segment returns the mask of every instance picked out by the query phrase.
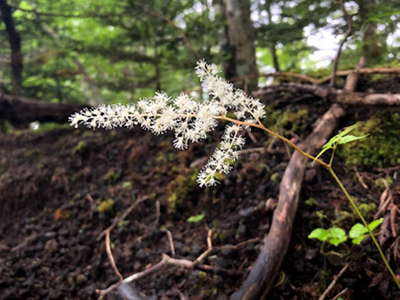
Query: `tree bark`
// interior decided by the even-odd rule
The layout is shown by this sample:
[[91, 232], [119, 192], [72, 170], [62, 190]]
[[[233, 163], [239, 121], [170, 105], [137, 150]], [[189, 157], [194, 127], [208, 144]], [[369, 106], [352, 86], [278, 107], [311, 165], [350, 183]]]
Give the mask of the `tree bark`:
[[255, 46], [255, 32], [250, 17], [250, 0], [223, 0], [227, 25], [227, 32], [229, 41], [230, 49], [232, 52], [234, 68], [234, 74], [231, 75], [240, 79], [234, 83], [239, 87], [249, 91], [254, 90], [258, 84], [258, 71], [256, 63]]
[[70, 115], [88, 106], [77, 104], [55, 103], [50, 103], [24, 97], [20, 96], [1, 94], [0, 92], [0, 120], [8, 120], [14, 125], [24, 125], [34, 121], [47, 122], [66, 123]]
[[15, 27], [14, 21], [12, 15], [12, 8], [7, 4], [6, 0], [0, 0], [0, 12], [2, 20], [5, 25], [6, 31], [7, 33], [11, 51], [11, 58], [12, 80], [12, 84], [13, 88], [12, 90], [13, 94], [17, 95], [21, 94], [22, 90], [22, 82], [23, 62], [23, 58], [21, 48], [21, 39], [19, 34]]
[[387, 46], [386, 41], [387, 36], [381, 36], [378, 32], [377, 23], [371, 20], [371, 16], [378, 9], [377, 0], [357, 0], [359, 7], [359, 14], [361, 21], [361, 25], [363, 29], [362, 36], [362, 54], [365, 58], [369, 65], [379, 63], [383, 56], [385, 52]]

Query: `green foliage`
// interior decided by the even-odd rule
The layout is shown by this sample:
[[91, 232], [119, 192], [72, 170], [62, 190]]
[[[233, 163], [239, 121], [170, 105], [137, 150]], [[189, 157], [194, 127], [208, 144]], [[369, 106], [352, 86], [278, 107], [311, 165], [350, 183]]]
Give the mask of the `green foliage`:
[[201, 214], [195, 215], [188, 218], [187, 221], [187, 222], [192, 223], [196, 223], [202, 221], [204, 219], [205, 215], [203, 213]]
[[114, 207], [114, 200], [110, 199], [106, 199], [108, 200], [101, 201], [99, 205], [97, 207], [97, 211], [101, 213], [106, 213], [112, 211]]
[[367, 137], [367, 135], [359, 136], [350, 135], [350, 133], [359, 127], [359, 123], [357, 123], [347, 127], [335, 136], [330, 139], [322, 148], [321, 152], [316, 156], [316, 160], [318, 158], [324, 153], [328, 150], [333, 149], [334, 151], [338, 145], [342, 145], [355, 141], [363, 139]]
[[359, 122], [360, 126], [354, 131], [355, 134], [362, 135], [369, 134], [369, 138], [353, 144], [345, 145], [339, 150], [338, 155], [342, 156], [348, 166], [364, 166], [375, 167], [392, 166], [400, 164], [400, 145], [399, 141], [400, 123], [400, 113], [390, 113], [392, 114], [382, 115], [380, 118], [376, 117], [370, 119], [364, 122]]
[[328, 229], [318, 228], [314, 230], [309, 234], [308, 238], [311, 239], [317, 239], [323, 242], [327, 242], [335, 246], [337, 246], [347, 240], [347, 236], [345, 231], [342, 229], [338, 227], [332, 227]]
[[363, 225], [359, 223], [353, 225], [348, 234], [342, 228], [338, 227], [332, 227], [328, 229], [319, 228], [315, 229], [309, 234], [308, 239], [316, 239], [322, 242], [326, 242], [332, 245], [337, 246], [345, 242], [349, 237], [353, 244], [360, 244], [368, 235], [368, 229], [371, 231], [375, 230], [383, 222], [383, 218], [379, 219], [375, 220], [368, 224], [368, 228]]
[[77, 145], [72, 149], [72, 153], [75, 154], [80, 153], [86, 149], [87, 147], [87, 143], [84, 141], [79, 141]]
[[167, 203], [169, 211], [173, 213], [180, 207], [183, 205], [186, 199], [196, 186], [197, 182], [198, 170], [196, 169], [194, 170], [190, 170], [190, 172], [180, 174], [173, 180], [169, 183], [166, 189], [167, 191]]
[[353, 226], [349, 232], [349, 236], [352, 240], [353, 245], [354, 244], [360, 244], [368, 235], [367, 236], [368, 231], [372, 231], [378, 227], [379, 225], [383, 223], [383, 218], [382, 218], [375, 220], [368, 224], [368, 228], [363, 225], [359, 223], [358, 223], [354, 225]]

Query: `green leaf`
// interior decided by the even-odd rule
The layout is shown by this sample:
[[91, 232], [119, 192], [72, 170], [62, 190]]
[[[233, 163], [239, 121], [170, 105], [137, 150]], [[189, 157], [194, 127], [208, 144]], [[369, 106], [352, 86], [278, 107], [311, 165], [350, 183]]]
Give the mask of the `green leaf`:
[[331, 244], [335, 246], [337, 246], [347, 240], [347, 236], [345, 231], [342, 229], [338, 227], [333, 227], [329, 229], [329, 237], [327, 241]]
[[314, 229], [308, 236], [309, 239], [317, 239], [321, 241], [326, 241], [329, 235], [329, 231], [322, 228], [316, 228], [318, 229]]
[[363, 235], [357, 238], [352, 239], [352, 243], [358, 245], [367, 237], [367, 235]]
[[368, 228], [372, 231], [378, 227], [378, 226], [382, 224], [384, 220], [383, 218], [379, 218], [379, 219], [372, 221], [368, 226]]
[[[355, 224], [355, 226], [354, 224], [349, 233], [349, 237], [352, 239], [352, 243], [355, 244], [359, 244], [367, 237], [368, 229], [363, 225], [359, 223]], [[368, 224], [368, 228], [372, 231], [378, 227], [383, 221], [383, 217], [379, 219], [375, 220]]]
[[187, 222], [191, 223], [195, 223], [199, 222], [204, 219], [205, 215], [203, 214], [198, 214], [200, 215], [195, 215], [188, 218], [187, 221]]
[[355, 239], [360, 237], [364, 235], [364, 234], [368, 232], [368, 229], [363, 225], [359, 223], [358, 223], [354, 225], [353, 225], [349, 232], [349, 236], [351, 239]]
[[339, 139], [337, 143], [340, 144], [344, 144], [358, 140], [366, 138], [369, 135], [360, 136], [349, 135], [345, 136]]
[[345, 231], [342, 229], [338, 227], [332, 227], [328, 229], [318, 228], [314, 230], [309, 234], [308, 238], [313, 239], [317, 239], [321, 241], [326, 241], [331, 244], [335, 246], [337, 246], [347, 240], [347, 236]]
[[323, 153], [330, 149], [332, 149], [336, 147], [336, 146], [340, 144], [344, 144], [358, 140], [365, 138], [368, 135], [360, 136], [349, 135], [350, 132], [359, 127], [359, 123], [357, 123], [347, 127], [329, 140], [322, 148], [320, 152], [316, 157], [316, 159], [320, 157]]

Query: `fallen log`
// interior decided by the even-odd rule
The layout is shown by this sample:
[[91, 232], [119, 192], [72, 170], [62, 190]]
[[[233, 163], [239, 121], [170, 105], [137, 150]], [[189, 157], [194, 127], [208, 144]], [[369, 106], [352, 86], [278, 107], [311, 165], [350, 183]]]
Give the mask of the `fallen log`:
[[[308, 75], [292, 72], [273, 72], [269, 73], [262, 73], [258, 75], [261, 77], [266, 77], [266, 78], [270, 77], [293, 78], [301, 80], [299, 81], [307, 82], [312, 84], [319, 85], [327, 82], [331, 80], [332, 75], [327, 76], [322, 78], [318, 78], [312, 77]], [[360, 74], [379, 74], [392, 75], [396, 75], [400, 74], [400, 68], [395, 67], [393, 68], [361, 68], [356, 71]], [[355, 71], [353, 70], [338, 70], [335, 76], [347, 76]]]
[[400, 105], [400, 94], [393, 94], [354, 92], [344, 89], [343, 90], [331, 88], [333, 87], [306, 84], [292, 83], [287, 83], [274, 87], [270, 87], [266, 89], [258, 91], [253, 94], [257, 97], [263, 97], [268, 91], [270, 89], [275, 92], [278, 91], [303, 92], [317, 96], [335, 102], [348, 105], [373, 106], [396, 106]]
[[79, 111], [87, 106], [79, 104], [55, 103], [51, 103], [25, 97], [21, 96], [16, 96], [0, 93], [0, 120], [5, 120], [9, 121], [14, 125], [24, 125], [34, 121], [64, 123], [68, 121], [68, 117], [72, 114]]

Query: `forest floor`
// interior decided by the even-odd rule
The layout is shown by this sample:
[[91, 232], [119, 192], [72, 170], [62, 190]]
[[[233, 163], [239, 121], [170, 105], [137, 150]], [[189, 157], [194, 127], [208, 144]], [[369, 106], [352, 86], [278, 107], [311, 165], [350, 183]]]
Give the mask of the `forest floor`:
[[[112, 251], [120, 272], [125, 276], [147, 269], [161, 260], [162, 254], [193, 260], [207, 249], [207, 231], [212, 230], [213, 251], [206, 257], [201, 266], [192, 270], [172, 266], [168, 266], [137, 281], [133, 285], [146, 295], [155, 295], [160, 299], [182, 299], [183, 294], [192, 299], [225, 299], [239, 287], [257, 256], [263, 237], [268, 230], [278, 193], [279, 183], [292, 150], [259, 132], [253, 131], [253, 141], [249, 138], [244, 152], [234, 170], [215, 188], [202, 189], [196, 186], [196, 175], [216, 145], [221, 129], [204, 144], [193, 145], [186, 151], [177, 151], [171, 146], [172, 136], [154, 136], [139, 129], [131, 130], [96, 131], [61, 128], [48, 131], [23, 131], [0, 136], [0, 299], [96, 299], [96, 289], [104, 289], [118, 281], [107, 257], [102, 232], [137, 200], [144, 198], [111, 232]], [[346, 288], [341, 299], [400, 299], [400, 293], [393, 285], [375, 249], [368, 239], [360, 245], [353, 245], [348, 241], [337, 248], [306, 238], [312, 230], [318, 227], [340, 226], [348, 229], [358, 221], [339, 190], [325, 171], [310, 164], [304, 181], [290, 246], [271, 293], [268, 299], [318, 299], [346, 263], [350, 265], [333, 287], [326, 299], [331, 299]], [[387, 177], [396, 178], [399, 167], [375, 168], [346, 168], [338, 156], [334, 166], [351, 192], [363, 204], [375, 203], [375, 210], [366, 212], [370, 220], [379, 206], [384, 187], [376, 183]], [[304, 108], [309, 110], [286, 127], [284, 132], [294, 139], [301, 139], [311, 131], [313, 121], [326, 110], [328, 104], [314, 97], [297, 104], [286, 104], [282, 110], [297, 112]], [[354, 119], [365, 118], [374, 113], [375, 109], [356, 109], [346, 120], [342, 120], [341, 127], [354, 123]], [[384, 251], [391, 256], [399, 251], [399, 238], [390, 238], [384, 245]], [[400, 204], [400, 182], [395, 180], [391, 185], [394, 205]], [[382, 82], [375, 90], [393, 88], [393, 82]], [[190, 222], [189, 217], [204, 215], [200, 221]], [[400, 273], [400, 265], [392, 260], [395, 272]], [[108, 299], [120, 299], [117, 294], [110, 293]], [[287, 96], [280, 94], [270, 96], [280, 100]], [[168, 232], [172, 234], [173, 244], [168, 238]]]

